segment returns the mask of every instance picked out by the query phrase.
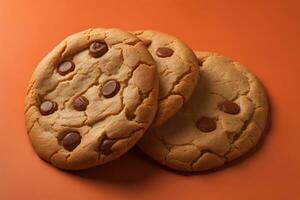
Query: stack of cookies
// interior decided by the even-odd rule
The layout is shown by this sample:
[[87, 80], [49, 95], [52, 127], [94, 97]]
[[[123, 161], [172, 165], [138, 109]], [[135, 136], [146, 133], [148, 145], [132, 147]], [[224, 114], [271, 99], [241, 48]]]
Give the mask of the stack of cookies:
[[220, 166], [243, 155], [257, 143], [266, 125], [268, 109], [267, 97], [262, 86], [255, 76], [239, 63], [216, 53], [202, 52], [195, 52], [177, 38], [157, 31], [138, 31], [130, 33], [119, 29], [104, 29], [96, 28], [77, 33], [68, 37], [59, 44], [42, 60], [33, 73], [27, 92], [25, 107], [25, 117], [28, 134], [36, 153], [42, 158], [58, 168], [72, 170], [84, 169], [103, 164], [116, 159], [124, 154], [136, 144], [147, 155], [158, 162], [172, 169], [182, 171], [202, 171]]

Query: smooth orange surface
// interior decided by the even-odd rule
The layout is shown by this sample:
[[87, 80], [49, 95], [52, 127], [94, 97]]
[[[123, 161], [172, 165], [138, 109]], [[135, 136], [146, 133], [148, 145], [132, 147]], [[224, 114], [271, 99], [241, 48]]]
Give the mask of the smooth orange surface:
[[[58, 1], [53, 0], [41, 1], [1, 0], [0, 5], [0, 112], [0, 200], [39, 200], [58, 199], [87, 200], [100, 199], [107, 200], [128, 199], [132, 200], [163, 199], [201, 199], [236, 200], [261, 199], [265, 200], [300, 199], [300, 92], [300, 10], [299, 1], [284, 1], [278, 0], [262, 1], [258, 0], [246, 1], [225, 1], [209, 0], [205, 1], [171, 0], [134, 1], [130, 0], [118, 1], [107, 0], [81, 1]], [[251, 155], [218, 171], [189, 175], [178, 174], [157, 165], [136, 149], [120, 159], [104, 166], [80, 172], [72, 173], [58, 170], [39, 159], [32, 149], [24, 127], [23, 106], [25, 92], [30, 76], [38, 62], [59, 42], [68, 35], [90, 27], [116, 27], [129, 30], [144, 29], [155, 29], [175, 35], [182, 39], [194, 49], [220, 52], [241, 62], [250, 68], [262, 81], [268, 90], [272, 108], [270, 125], [263, 141]]]

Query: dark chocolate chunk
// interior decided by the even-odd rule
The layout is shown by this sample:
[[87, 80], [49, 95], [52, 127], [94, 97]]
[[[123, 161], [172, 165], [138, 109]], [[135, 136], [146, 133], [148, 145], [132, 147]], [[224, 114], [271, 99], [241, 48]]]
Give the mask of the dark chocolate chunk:
[[112, 152], [111, 148], [116, 141], [117, 140], [109, 139], [104, 139], [106, 140], [102, 141], [101, 145], [99, 146], [99, 150], [100, 150], [102, 154], [107, 155], [111, 154]]
[[89, 103], [88, 99], [87, 98], [83, 96], [78, 96], [80, 97], [75, 98], [73, 102], [73, 104], [74, 108], [78, 111], [82, 111], [86, 110], [87, 106]]
[[107, 98], [110, 98], [116, 95], [120, 89], [120, 83], [115, 80], [110, 80], [106, 82], [105, 82], [102, 88], [102, 92], [101, 90], [103, 96]]
[[174, 51], [171, 49], [167, 47], [161, 47], [156, 50], [156, 55], [160, 57], [168, 57], [172, 56]]
[[60, 64], [57, 68], [57, 72], [61, 75], [65, 75], [71, 72], [75, 69], [75, 66], [73, 62], [71, 61], [65, 61], [61, 63]]
[[204, 132], [210, 132], [216, 129], [216, 124], [214, 119], [207, 117], [201, 117], [196, 123], [197, 128], [201, 131]]
[[89, 54], [93, 57], [97, 58], [102, 56], [103, 55], [108, 51], [108, 47], [106, 43], [97, 41], [95, 42], [94, 42], [90, 45], [89, 50]]
[[229, 101], [225, 101], [221, 103], [218, 106], [220, 110], [226, 113], [231, 114], [238, 114], [240, 112], [240, 108], [239, 105], [233, 102]]
[[57, 107], [57, 104], [56, 103], [49, 100], [44, 100], [46, 101], [43, 101], [40, 105], [39, 109], [41, 114], [43, 115], [47, 115], [51, 114], [56, 111]]
[[71, 151], [75, 149], [80, 143], [81, 141], [81, 137], [79, 133], [74, 131], [67, 133], [64, 137], [62, 141], [62, 144], [63, 146], [66, 150]]

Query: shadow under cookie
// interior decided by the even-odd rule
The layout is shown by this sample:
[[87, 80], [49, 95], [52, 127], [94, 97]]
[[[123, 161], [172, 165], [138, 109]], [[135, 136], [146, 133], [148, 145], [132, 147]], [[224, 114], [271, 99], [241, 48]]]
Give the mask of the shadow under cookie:
[[206, 171], [223, 166], [230, 166], [234, 164], [226, 164], [236, 160], [243, 160], [249, 153], [256, 149], [264, 134], [270, 126], [267, 121], [270, 117], [268, 105], [267, 94], [257, 78], [241, 64], [223, 56], [213, 53], [205, 53], [196, 53], [202, 66], [200, 72], [200, 78], [192, 97], [175, 116], [162, 126], [154, 128], [144, 135], [139, 146], [144, 152], [159, 163], [177, 171], [190, 172], [195, 172]]
[[126, 154], [118, 159], [106, 164], [92, 168], [84, 170], [76, 171], [67, 171], [69, 174], [83, 178], [94, 183], [100, 183], [104, 182], [116, 185], [119, 185], [129, 187], [133, 185], [138, 183], [142, 183], [155, 176], [157, 172], [157, 168], [148, 161], [140, 150], [136, 146]]

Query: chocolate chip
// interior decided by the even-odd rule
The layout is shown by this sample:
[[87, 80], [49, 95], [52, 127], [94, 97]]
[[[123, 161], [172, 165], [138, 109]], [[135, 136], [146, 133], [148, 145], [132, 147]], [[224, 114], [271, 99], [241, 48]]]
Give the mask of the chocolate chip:
[[51, 114], [56, 111], [57, 107], [57, 104], [54, 102], [48, 100], [44, 100], [46, 101], [43, 101], [40, 105], [39, 109], [41, 114], [43, 115], [47, 115]]
[[214, 119], [207, 117], [201, 117], [196, 123], [197, 128], [201, 131], [204, 132], [210, 132], [216, 129], [216, 124], [214, 120]]
[[110, 98], [116, 95], [120, 89], [120, 83], [115, 80], [110, 80], [106, 82], [105, 82], [102, 88], [102, 93], [104, 97], [109, 98]]
[[74, 63], [71, 61], [63, 61], [57, 68], [58, 73], [61, 75], [65, 75], [73, 71], [75, 67]]
[[105, 139], [99, 147], [99, 151], [100, 150], [102, 154], [107, 155], [111, 154], [112, 152], [111, 148], [112, 146], [116, 141], [117, 140], [109, 139]]
[[62, 141], [62, 144], [63, 146], [66, 150], [71, 151], [75, 149], [80, 143], [81, 141], [81, 137], [79, 133], [74, 131], [67, 133], [64, 137]]
[[103, 42], [99, 42], [98, 41], [94, 42], [90, 45], [89, 50], [89, 54], [93, 57], [97, 58], [105, 54], [108, 50], [107, 44]]
[[73, 102], [73, 104], [74, 108], [78, 111], [82, 111], [86, 110], [86, 108], [89, 103], [88, 99], [87, 98], [83, 96], [78, 96], [80, 97], [75, 98]]
[[226, 113], [231, 114], [238, 114], [240, 112], [240, 108], [239, 105], [236, 104], [236, 103], [229, 101], [225, 101], [221, 103], [218, 106], [220, 110]]
[[156, 54], [157, 56], [162, 57], [168, 57], [172, 56], [174, 51], [171, 49], [167, 47], [161, 47], [157, 49]]

